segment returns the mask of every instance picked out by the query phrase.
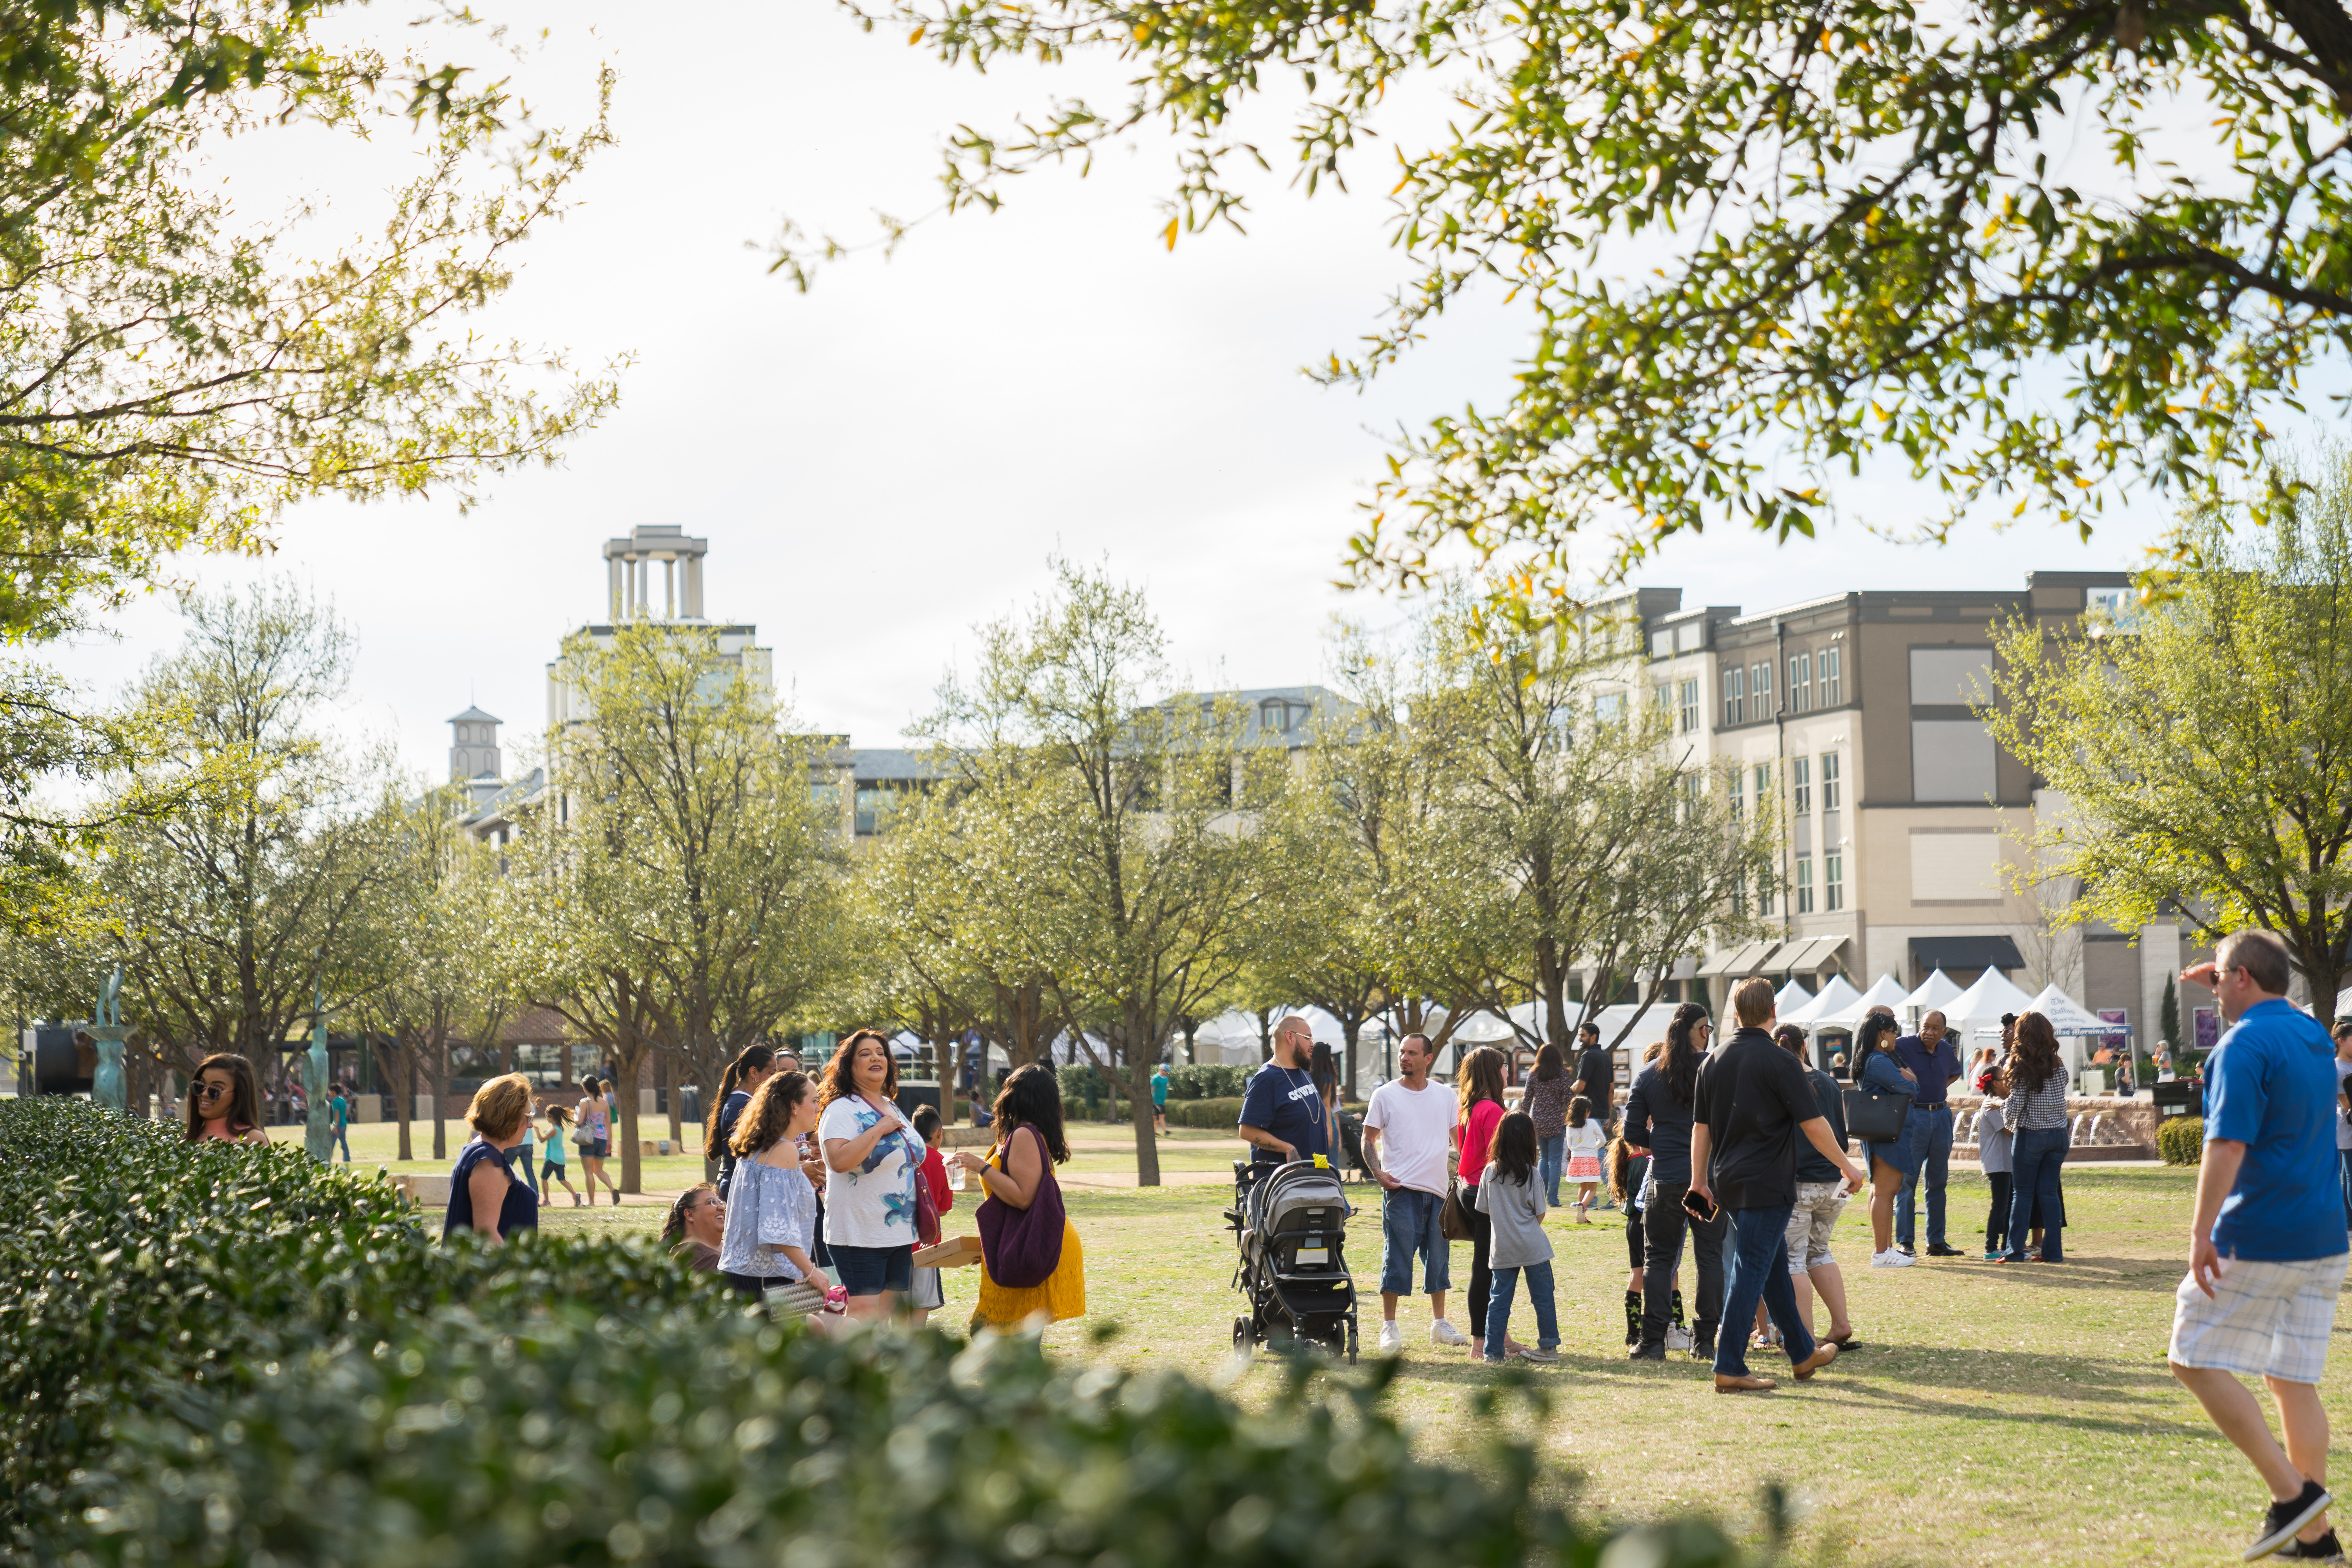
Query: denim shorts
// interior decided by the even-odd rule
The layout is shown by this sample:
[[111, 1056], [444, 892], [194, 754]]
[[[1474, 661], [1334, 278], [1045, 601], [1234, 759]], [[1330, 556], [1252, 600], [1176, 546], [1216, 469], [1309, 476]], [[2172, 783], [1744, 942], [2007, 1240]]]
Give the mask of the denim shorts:
[[1383, 1193], [1381, 1293], [1392, 1295], [1412, 1295], [1412, 1262], [1416, 1249], [1423, 1256], [1423, 1292], [1433, 1294], [1450, 1289], [1450, 1248], [1441, 1228], [1444, 1195], [1400, 1186]]
[[876, 1296], [888, 1290], [905, 1294], [911, 1289], [913, 1247], [909, 1245], [875, 1247], [831, 1245], [833, 1277], [850, 1298]]

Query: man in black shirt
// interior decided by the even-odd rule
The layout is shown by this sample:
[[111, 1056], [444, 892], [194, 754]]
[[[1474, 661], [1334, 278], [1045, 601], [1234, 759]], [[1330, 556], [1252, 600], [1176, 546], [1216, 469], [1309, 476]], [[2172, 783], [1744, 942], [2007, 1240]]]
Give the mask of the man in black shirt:
[[1575, 1082], [1571, 1087], [1573, 1092], [1589, 1099], [1591, 1114], [1606, 1127], [1612, 1121], [1614, 1069], [1611, 1053], [1601, 1048], [1598, 1024], [1588, 1021], [1580, 1026]]
[[1786, 1231], [1795, 1204], [1797, 1141], [1801, 1136], [1832, 1163], [1853, 1191], [1864, 1181], [1836, 1143], [1800, 1062], [1774, 1044], [1768, 1031], [1775, 1011], [1770, 983], [1758, 977], [1741, 982], [1731, 998], [1739, 1030], [1700, 1066], [1693, 1102], [1691, 1194], [1717, 1204], [1730, 1217], [1730, 1256], [1715, 1365], [1715, 1386], [1721, 1393], [1769, 1391], [1776, 1382], [1748, 1373], [1744, 1351], [1759, 1297], [1780, 1332], [1799, 1380], [1807, 1379], [1838, 1354], [1835, 1343], [1817, 1343], [1797, 1310], [1788, 1270]]

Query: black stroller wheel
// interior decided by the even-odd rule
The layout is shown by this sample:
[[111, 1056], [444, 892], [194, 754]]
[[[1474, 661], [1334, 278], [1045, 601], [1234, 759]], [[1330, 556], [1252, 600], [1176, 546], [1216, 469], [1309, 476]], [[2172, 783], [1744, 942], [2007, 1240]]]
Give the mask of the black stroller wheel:
[[1238, 1317], [1234, 1320], [1233, 1341], [1235, 1350], [1245, 1351], [1249, 1349], [1253, 1340], [1251, 1321], [1245, 1317]]

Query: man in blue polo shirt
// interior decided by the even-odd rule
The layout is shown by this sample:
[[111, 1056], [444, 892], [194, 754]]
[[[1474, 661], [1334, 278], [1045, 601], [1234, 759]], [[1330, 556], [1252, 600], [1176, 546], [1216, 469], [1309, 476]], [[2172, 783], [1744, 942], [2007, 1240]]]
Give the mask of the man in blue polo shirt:
[[1330, 1152], [1328, 1119], [1321, 1095], [1307, 1068], [1314, 1046], [1311, 1028], [1304, 1017], [1292, 1014], [1277, 1026], [1273, 1045], [1274, 1058], [1249, 1081], [1239, 1120], [1239, 1135], [1253, 1146], [1253, 1160], [1261, 1163], [1306, 1159]]
[[[2347, 1260], [2347, 1230], [2337, 1181], [2334, 1131], [2336, 1082], [2333, 1045], [2320, 1025], [2288, 1004], [2289, 960], [2284, 942], [2269, 932], [2246, 930], [2223, 939], [2214, 962], [2187, 969], [2181, 978], [2213, 989], [2229, 1028], [2207, 1063], [2209, 1117], [2190, 1237], [2190, 1268], [2176, 1293], [2176, 1314], [2168, 1356], [2173, 1373], [2262, 1475], [2273, 1500], [2246, 1559], [2328, 1561], [2341, 1554], [2326, 1516], [2332, 1499], [2325, 1484], [2329, 1424], [2317, 1392]], [[2259, 1404], [2239, 1377], [2263, 1376], [2279, 1413], [2284, 1448], [2273, 1436]]]
[[1962, 1066], [1942, 1011], [1930, 1011], [1922, 1017], [1918, 1035], [1900, 1037], [1893, 1053], [1916, 1081], [1916, 1091], [1906, 1117], [1905, 1134], [1913, 1152], [1913, 1173], [1897, 1191], [1894, 1212], [1895, 1239], [1901, 1252], [1916, 1255], [1915, 1193], [1920, 1175], [1926, 1178], [1928, 1257], [1958, 1257], [1963, 1254], [1948, 1245], [1946, 1231], [1948, 1176], [1955, 1127], [1948, 1100], [1949, 1086], [1962, 1077]]

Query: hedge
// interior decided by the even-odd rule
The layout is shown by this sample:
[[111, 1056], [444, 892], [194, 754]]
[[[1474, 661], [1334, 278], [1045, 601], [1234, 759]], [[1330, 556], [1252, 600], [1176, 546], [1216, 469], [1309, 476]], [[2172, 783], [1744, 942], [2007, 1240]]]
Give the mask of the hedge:
[[1170, 1070], [1170, 1102], [1220, 1099], [1239, 1099], [1245, 1091], [1247, 1081], [1255, 1068], [1232, 1064], [1205, 1064], [1177, 1067]]
[[[1327, 1374], [1304, 1357], [1276, 1365], [1279, 1388], [1252, 1411], [1182, 1373], [1054, 1362], [1029, 1338], [958, 1341], [931, 1330], [824, 1337], [771, 1319], [643, 1244], [522, 1237], [504, 1248], [439, 1241], [374, 1178], [311, 1164], [291, 1149], [189, 1148], [158, 1129], [70, 1101], [0, 1101], [0, 1288], [10, 1557], [103, 1568], [573, 1564], [594, 1568], [811, 1568], [918, 1562], [940, 1568], [1295, 1564], [1352, 1568], [1594, 1567], [1608, 1535], [1559, 1508], [1499, 1404], [1535, 1385], [1517, 1373], [1475, 1393], [1469, 1431], [1492, 1436], [1459, 1468], [1419, 1458], [1381, 1398], [1391, 1363]], [[1732, 1564], [1738, 1553], [1711, 1524], [1690, 1519], [1644, 1529], [1634, 1554], [1647, 1568]]]
[[2158, 1123], [2157, 1142], [2158, 1153], [2165, 1164], [2196, 1166], [2200, 1164], [2204, 1135], [2204, 1124], [2201, 1117], [2183, 1116], [2167, 1119]]
[[1178, 1101], [1171, 1099], [1166, 1109], [1169, 1121], [1171, 1125], [1231, 1131], [1238, 1125], [1243, 1100], [1236, 1097]]

